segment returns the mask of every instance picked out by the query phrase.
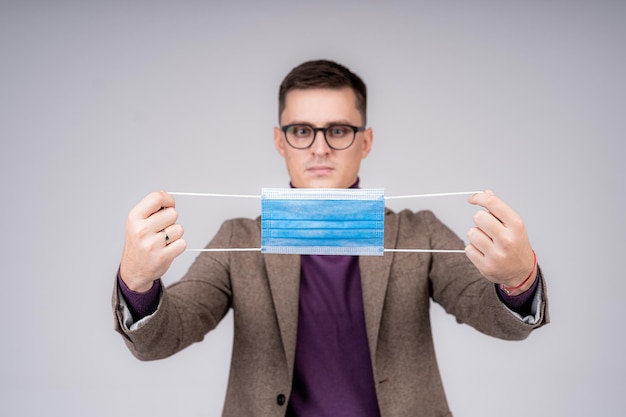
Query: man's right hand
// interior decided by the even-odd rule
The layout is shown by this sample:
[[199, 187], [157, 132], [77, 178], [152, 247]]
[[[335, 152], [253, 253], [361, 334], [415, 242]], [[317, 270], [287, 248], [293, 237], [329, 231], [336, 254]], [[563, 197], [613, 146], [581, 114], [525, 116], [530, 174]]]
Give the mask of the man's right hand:
[[162, 277], [169, 268], [174, 258], [184, 252], [187, 246], [186, 241], [182, 238], [184, 231], [182, 226], [176, 223], [178, 216], [175, 206], [175, 199], [165, 191], [151, 193], [139, 202], [130, 212], [127, 220], [125, 241], [120, 268], [120, 275], [127, 287], [133, 291], [140, 292], [148, 291], [152, 286], [154, 281]]

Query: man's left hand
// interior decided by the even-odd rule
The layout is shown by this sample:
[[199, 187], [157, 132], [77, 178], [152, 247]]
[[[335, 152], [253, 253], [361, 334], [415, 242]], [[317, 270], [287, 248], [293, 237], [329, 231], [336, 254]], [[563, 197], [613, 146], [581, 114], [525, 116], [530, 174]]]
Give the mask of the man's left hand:
[[[519, 286], [529, 275], [536, 274], [533, 249], [530, 244], [523, 221], [519, 215], [499, 198], [491, 190], [487, 190], [473, 195], [468, 199], [469, 203], [483, 207], [486, 210], [479, 210], [473, 217], [475, 225], [468, 232], [469, 243], [465, 250], [466, 254], [471, 261], [488, 280], [512, 288]], [[534, 276], [512, 294], [514, 295], [520, 294], [530, 288], [534, 282]]]

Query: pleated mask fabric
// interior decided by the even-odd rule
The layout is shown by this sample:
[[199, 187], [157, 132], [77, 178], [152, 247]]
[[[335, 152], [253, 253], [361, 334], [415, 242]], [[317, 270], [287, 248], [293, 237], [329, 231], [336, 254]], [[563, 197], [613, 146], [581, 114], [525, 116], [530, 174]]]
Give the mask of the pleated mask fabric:
[[261, 195], [261, 251], [265, 253], [333, 255], [375, 255], [382, 256], [384, 252], [384, 221], [385, 199], [383, 189], [351, 189], [311, 188], [303, 189], [281, 188], [263, 188]]

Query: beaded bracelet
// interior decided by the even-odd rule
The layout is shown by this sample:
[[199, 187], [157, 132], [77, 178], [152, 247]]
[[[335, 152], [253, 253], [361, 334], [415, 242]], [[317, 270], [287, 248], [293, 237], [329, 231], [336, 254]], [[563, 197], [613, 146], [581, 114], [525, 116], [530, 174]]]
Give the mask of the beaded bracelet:
[[535, 251], [533, 249], [533, 255], [534, 259], [533, 264], [533, 269], [532, 269], [530, 274], [529, 275], [522, 283], [515, 287], [507, 287], [503, 284], [500, 284], [500, 289], [508, 295], [510, 296], [512, 292], [519, 289], [525, 285], [533, 275], [535, 271], [537, 264], [537, 259]]

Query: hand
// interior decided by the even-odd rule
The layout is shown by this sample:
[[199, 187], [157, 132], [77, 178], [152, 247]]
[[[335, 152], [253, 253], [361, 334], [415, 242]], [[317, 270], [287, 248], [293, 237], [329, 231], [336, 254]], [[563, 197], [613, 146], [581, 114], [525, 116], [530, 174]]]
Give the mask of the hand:
[[[485, 277], [492, 282], [502, 284], [508, 287], [517, 287], [531, 274], [535, 274], [534, 254], [528, 238], [524, 224], [520, 216], [500, 199], [489, 189], [484, 192], [475, 194], [470, 197], [468, 201], [472, 204], [478, 205], [486, 209], [478, 211], [473, 217], [475, 225], [467, 233], [470, 242], [465, 249], [467, 256]], [[512, 295], [520, 294], [530, 288], [534, 282], [534, 276]]]
[[129, 289], [139, 292], [146, 292], [153, 286], [153, 281], [160, 278], [169, 268], [174, 258], [184, 252], [186, 248], [186, 242], [182, 238], [184, 231], [181, 225], [175, 223], [179, 215], [175, 208], [175, 199], [164, 191], [149, 194], [130, 211], [127, 221], [125, 241], [120, 268], [120, 275]]

